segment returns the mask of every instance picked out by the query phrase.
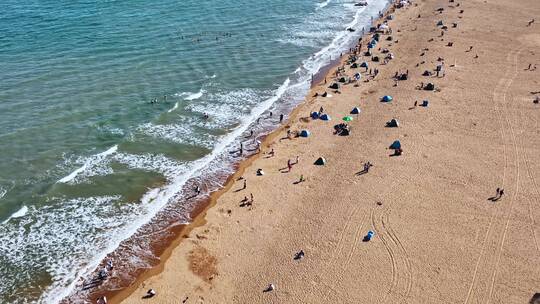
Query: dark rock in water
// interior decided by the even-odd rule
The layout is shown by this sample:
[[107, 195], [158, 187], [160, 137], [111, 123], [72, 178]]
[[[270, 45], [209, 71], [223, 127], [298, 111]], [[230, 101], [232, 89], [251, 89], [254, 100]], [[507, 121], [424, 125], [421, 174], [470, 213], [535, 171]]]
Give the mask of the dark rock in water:
[[355, 29], [353, 28], [347, 28], [347, 31], [351, 32], [355, 32]]
[[332, 83], [329, 87], [329, 88], [334, 89], [339, 89], [339, 84], [337, 83]]

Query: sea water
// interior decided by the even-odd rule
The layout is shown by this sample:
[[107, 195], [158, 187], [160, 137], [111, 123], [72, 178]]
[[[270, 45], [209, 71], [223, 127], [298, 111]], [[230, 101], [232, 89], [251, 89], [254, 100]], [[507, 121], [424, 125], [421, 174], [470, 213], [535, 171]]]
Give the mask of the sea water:
[[[277, 127], [279, 114], [286, 113], [303, 99], [309, 88], [311, 76], [354, 44], [362, 27], [368, 28], [371, 19], [388, 4], [388, 0], [368, 0], [368, 7], [359, 7], [351, 0], [275, 0], [271, 1], [79, 0], [70, 1], [2, 0], [0, 7], [0, 303], [52, 303], [78, 292], [80, 285], [106, 255], [122, 246], [123, 262], [139, 268], [146, 263], [142, 256], [151, 254], [144, 242], [158, 229], [147, 228], [164, 212], [176, 223], [187, 223], [195, 204], [185, 199], [193, 185], [201, 185], [205, 195], [219, 187], [241, 157], [234, 152], [242, 140], [247, 150], [255, 150], [256, 141], [244, 137], [252, 130], [258, 135]], [[137, 242], [125, 242], [137, 235]], [[349, 27], [356, 28], [356, 32], [345, 31]]]

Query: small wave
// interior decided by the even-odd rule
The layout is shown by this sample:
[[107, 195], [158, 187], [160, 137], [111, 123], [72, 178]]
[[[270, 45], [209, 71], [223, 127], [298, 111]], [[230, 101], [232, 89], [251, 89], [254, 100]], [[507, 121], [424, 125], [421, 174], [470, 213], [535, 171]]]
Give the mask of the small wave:
[[323, 2], [317, 4], [317, 10], [325, 7], [331, 2], [331, 0], [327, 0]]
[[2, 188], [0, 188], [0, 199], [4, 197], [7, 192], [7, 190]]
[[57, 181], [57, 183], [67, 183], [75, 179], [79, 174], [83, 172], [94, 163], [101, 161], [105, 157], [114, 153], [117, 151], [118, 147], [117, 144], [109, 149], [101, 153], [97, 154], [92, 157], [88, 158], [83, 165], [79, 168], [75, 170], [68, 175], [64, 177]]
[[27, 207], [23, 205], [19, 210], [14, 213], [3, 222], [1, 223], [3, 224], [7, 223], [10, 219], [23, 217], [24, 216], [27, 214], [28, 210], [28, 208]]
[[206, 79], [213, 79], [217, 77], [217, 76], [218, 75], [214, 74], [210, 76], [205, 76]]
[[184, 99], [189, 101], [198, 99], [203, 96], [206, 91], [202, 89], [200, 91], [195, 93], [191, 92], [184, 92], [175, 94], [175, 96], [180, 97]]
[[172, 106], [174, 107], [170, 109], [166, 112], [170, 113], [174, 111], [178, 108], [179, 104], [177, 101], [174, 106]]

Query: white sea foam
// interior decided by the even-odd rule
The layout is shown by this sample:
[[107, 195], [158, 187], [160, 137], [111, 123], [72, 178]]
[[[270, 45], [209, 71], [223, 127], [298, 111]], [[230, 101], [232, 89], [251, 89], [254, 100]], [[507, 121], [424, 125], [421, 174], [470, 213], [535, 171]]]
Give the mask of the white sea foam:
[[327, 0], [323, 2], [317, 4], [317, 9], [320, 9], [326, 7], [331, 1], [332, 0]]
[[0, 199], [4, 197], [7, 192], [7, 190], [1, 187], [0, 188]]
[[174, 111], [178, 108], [179, 104], [177, 101], [174, 106], [166, 112], [170, 113]]
[[191, 92], [183, 92], [175, 94], [175, 96], [180, 97], [186, 100], [190, 101], [198, 99], [202, 97], [206, 91], [202, 89], [199, 90], [199, 91], [195, 93]]
[[4, 221], [1, 223], [3, 224], [7, 223], [10, 219], [23, 217], [24, 216], [27, 214], [28, 210], [28, 208], [27, 207], [23, 205], [20, 209], [11, 215]]
[[97, 165], [102, 161], [109, 155], [114, 154], [117, 150], [119, 146], [116, 145], [101, 153], [99, 153], [90, 157], [86, 158], [83, 165], [66, 176], [57, 181], [57, 183], [67, 183], [71, 182], [80, 174], [84, 172], [91, 167]]

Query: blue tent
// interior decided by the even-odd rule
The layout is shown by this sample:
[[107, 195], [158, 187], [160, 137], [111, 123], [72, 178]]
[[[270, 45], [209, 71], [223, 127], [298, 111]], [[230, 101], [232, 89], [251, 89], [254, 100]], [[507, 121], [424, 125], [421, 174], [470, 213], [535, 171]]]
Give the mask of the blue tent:
[[382, 100], [384, 102], [389, 102], [393, 100], [393, 98], [391, 96], [387, 95], [383, 97]]
[[361, 74], [359, 73], [355, 73], [354, 77], [356, 80], [360, 80], [361, 78]]
[[357, 107], [354, 107], [351, 111], [350, 114], [358, 114], [362, 111]]
[[369, 43], [367, 47], [369, 48], [367, 49], [371, 49], [374, 48], [374, 44]]
[[312, 119], [318, 119], [319, 117], [319, 113], [317, 112], [312, 112], [310, 116], [311, 116]]
[[307, 130], [303, 130], [300, 132], [300, 136], [302, 137], [306, 137], [310, 136], [310, 132]]
[[392, 144], [391, 144], [389, 148], [392, 149], [399, 149], [401, 148], [401, 144], [399, 140], [394, 141]]
[[428, 107], [429, 101], [427, 100], [423, 100], [422, 105], [424, 107]]
[[366, 68], [367, 69], [369, 65], [368, 64], [367, 62], [362, 62], [360, 65], [360, 67]]
[[375, 45], [378, 43], [378, 40], [374, 39], [373, 38], [370, 42], [370, 44]]
[[322, 114], [319, 118], [322, 120], [326, 121], [331, 120], [330, 116], [327, 114]]

